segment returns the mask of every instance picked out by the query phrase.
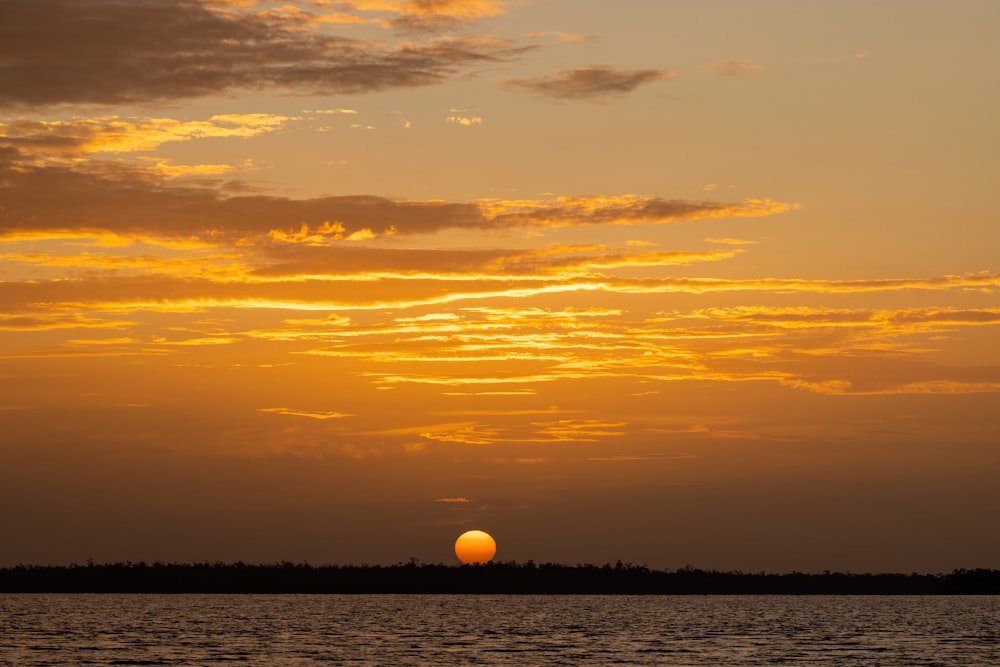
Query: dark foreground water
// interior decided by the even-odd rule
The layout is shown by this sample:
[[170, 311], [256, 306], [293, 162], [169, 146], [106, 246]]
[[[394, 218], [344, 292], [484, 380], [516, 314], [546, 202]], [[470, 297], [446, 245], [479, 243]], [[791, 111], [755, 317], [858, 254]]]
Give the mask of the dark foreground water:
[[624, 664], [647, 665], [1000, 665], [1000, 597], [735, 596], [683, 597], [666, 596], [208, 595], [49, 595], [0, 595], [0, 665], [207, 665], [236, 663], [282, 667], [323, 663], [389, 665], [549, 665]]

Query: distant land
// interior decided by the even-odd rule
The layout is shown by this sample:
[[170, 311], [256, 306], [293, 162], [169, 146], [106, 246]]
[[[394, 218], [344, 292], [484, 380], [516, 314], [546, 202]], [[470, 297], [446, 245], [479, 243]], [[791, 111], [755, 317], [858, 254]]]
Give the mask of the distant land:
[[629, 564], [575, 565], [504, 562], [475, 565], [424, 564], [414, 560], [394, 565], [314, 565], [284, 561], [275, 564], [126, 562], [59, 566], [19, 565], [0, 569], [0, 593], [69, 593], [384, 594], [621, 594], [676, 595], [771, 594], [780, 595], [1000, 595], [1000, 570], [959, 569], [947, 574], [890, 573], [872, 574], [830, 572], [781, 574], [708, 571], [690, 567], [670, 571]]

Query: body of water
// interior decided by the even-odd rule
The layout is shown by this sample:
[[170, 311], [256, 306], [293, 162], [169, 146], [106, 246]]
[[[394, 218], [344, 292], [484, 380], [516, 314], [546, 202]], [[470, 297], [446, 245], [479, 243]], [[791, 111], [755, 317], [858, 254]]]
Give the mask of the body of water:
[[0, 595], [0, 665], [183, 665], [248, 664], [279, 667], [324, 664], [395, 665], [782, 665], [930, 665], [974, 667], [1000, 664], [1000, 598], [971, 596], [497, 596], [417, 595], [31, 595]]

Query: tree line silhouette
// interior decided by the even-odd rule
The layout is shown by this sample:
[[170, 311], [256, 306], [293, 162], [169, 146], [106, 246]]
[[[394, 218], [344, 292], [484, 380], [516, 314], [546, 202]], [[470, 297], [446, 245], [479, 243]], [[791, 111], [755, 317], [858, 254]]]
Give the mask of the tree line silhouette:
[[474, 565], [423, 564], [414, 559], [393, 565], [314, 565], [284, 561], [275, 564], [125, 562], [60, 566], [19, 565], [0, 569], [0, 593], [253, 593], [352, 594], [668, 594], [680, 595], [751, 594], [947, 595], [1000, 595], [1000, 570], [959, 569], [947, 574], [866, 574], [831, 572], [815, 573], [756, 573], [708, 571], [689, 566], [672, 571], [651, 569], [634, 564], [575, 565], [504, 562]]

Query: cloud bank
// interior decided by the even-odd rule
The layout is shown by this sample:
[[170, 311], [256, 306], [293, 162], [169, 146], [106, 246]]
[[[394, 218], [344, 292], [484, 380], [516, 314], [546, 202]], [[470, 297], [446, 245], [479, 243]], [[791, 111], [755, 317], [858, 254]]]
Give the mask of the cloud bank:
[[[531, 48], [504, 39], [469, 36], [443, 36], [415, 42], [362, 41], [322, 31], [323, 24], [304, 18], [302, 12], [251, 12], [201, 0], [45, 0], [4, 0], [0, 8], [0, 109], [28, 109], [39, 106], [67, 104], [140, 104], [245, 91], [282, 90], [314, 94], [352, 94], [436, 84], [450, 78], [467, 66], [504, 61]], [[401, 20], [420, 23], [449, 19], [470, 19], [500, 10], [495, 2], [462, 3], [457, 1], [396, 3], [356, 2], [353, 7], [404, 12]]]

